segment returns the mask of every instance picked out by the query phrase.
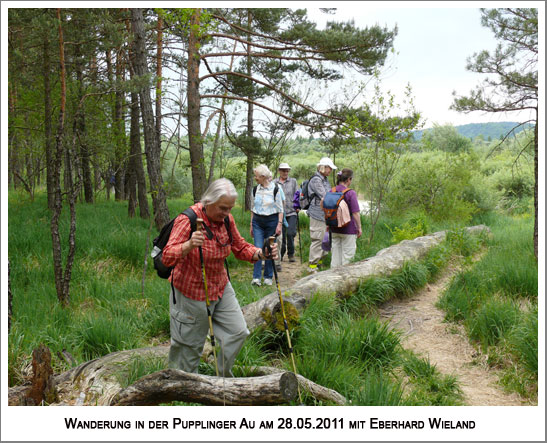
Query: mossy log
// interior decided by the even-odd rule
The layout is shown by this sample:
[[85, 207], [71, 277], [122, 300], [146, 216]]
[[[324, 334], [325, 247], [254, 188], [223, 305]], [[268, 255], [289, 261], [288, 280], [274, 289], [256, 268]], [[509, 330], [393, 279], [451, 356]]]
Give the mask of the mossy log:
[[[330, 269], [312, 274], [297, 281], [286, 293], [282, 294], [285, 309], [290, 328], [297, 323], [299, 314], [309, 302], [311, 297], [316, 293], [321, 292], [331, 293], [335, 296], [346, 296], [354, 292], [358, 287], [361, 281], [368, 277], [389, 275], [402, 268], [405, 262], [420, 260], [434, 247], [441, 243], [444, 239], [447, 231], [441, 231], [436, 233], [401, 242], [379, 251], [375, 256], [341, 267]], [[280, 302], [277, 291], [265, 296], [259, 300], [242, 308], [249, 330], [262, 326], [283, 325], [279, 321]], [[468, 234], [490, 233], [489, 228], [485, 224], [466, 228]]]

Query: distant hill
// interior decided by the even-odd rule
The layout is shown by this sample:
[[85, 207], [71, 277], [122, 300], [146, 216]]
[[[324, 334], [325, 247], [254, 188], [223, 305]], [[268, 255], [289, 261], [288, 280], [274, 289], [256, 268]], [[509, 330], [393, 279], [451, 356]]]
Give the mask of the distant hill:
[[[519, 124], [518, 122], [498, 122], [494, 123], [475, 123], [457, 126], [455, 128], [459, 134], [468, 138], [474, 138], [482, 134], [485, 140], [494, 139], [498, 139], [508, 133], [513, 128]], [[432, 129], [424, 129], [426, 130], [413, 131], [415, 140], [420, 140], [425, 132]], [[521, 126], [514, 131], [515, 134], [532, 126], [531, 124], [527, 124]]]

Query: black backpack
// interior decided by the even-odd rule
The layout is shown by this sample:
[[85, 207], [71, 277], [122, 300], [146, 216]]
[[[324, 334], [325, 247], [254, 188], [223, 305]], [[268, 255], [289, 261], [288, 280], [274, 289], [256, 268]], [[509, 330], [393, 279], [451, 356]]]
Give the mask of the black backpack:
[[[165, 266], [162, 260], [162, 252], [168, 241], [177, 216], [163, 226], [158, 236], [153, 241], [153, 249], [151, 255], [154, 261], [154, 268], [160, 278], [167, 279], [171, 276], [174, 266], [170, 267]], [[191, 228], [190, 237], [197, 227], [197, 215], [192, 208], [189, 207], [181, 213], [189, 218]], [[230, 243], [231, 245], [233, 240], [230, 226], [229, 215], [223, 220], [229, 236]], [[204, 225], [206, 232], [206, 236], [210, 239], [212, 238], [212, 234], [208, 227]], [[229, 280], [230, 278], [228, 266], [225, 259], [225, 265], [228, 275]], [[173, 288], [173, 302], [176, 303], [175, 297]], [[171, 284], [173, 286], [172, 281]]]
[[302, 190], [300, 194], [300, 205], [301, 209], [306, 210], [308, 209], [314, 196], [314, 194], [309, 195], [309, 183], [313, 177], [308, 180], [305, 180], [302, 184], [301, 188]]

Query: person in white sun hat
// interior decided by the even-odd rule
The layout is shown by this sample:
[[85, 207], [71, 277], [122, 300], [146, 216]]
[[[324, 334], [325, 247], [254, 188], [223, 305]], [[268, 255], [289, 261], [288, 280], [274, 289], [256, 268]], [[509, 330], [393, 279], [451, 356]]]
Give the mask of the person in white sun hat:
[[326, 231], [325, 219], [323, 210], [320, 205], [322, 199], [331, 187], [327, 177], [337, 168], [329, 157], [322, 157], [317, 166], [317, 170], [308, 183], [308, 192], [311, 202], [307, 212], [310, 217], [310, 241], [311, 239], [309, 254], [309, 272], [313, 273], [318, 271], [318, 266], [322, 265], [322, 257], [328, 253], [322, 249], [321, 244]]

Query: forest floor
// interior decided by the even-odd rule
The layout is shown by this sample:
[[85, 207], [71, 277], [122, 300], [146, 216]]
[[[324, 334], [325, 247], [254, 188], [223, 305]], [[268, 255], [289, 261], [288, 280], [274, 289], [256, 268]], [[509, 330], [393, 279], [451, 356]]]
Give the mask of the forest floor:
[[[417, 356], [425, 358], [443, 374], [456, 377], [463, 392], [465, 406], [510, 406], [531, 405], [530, 401], [515, 393], [506, 393], [498, 381], [500, 377], [499, 371], [487, 364], [487, 356], [477, 351], [469, 341], [463, 328], [453, 323], [444, 323], [444, 313], [434, 305], [452, 279], [461, 269], [456, 266], [450, 266], [433, 282], [428, 284], [409, 298], [389, 301], [378, 307], [378, 314], [382, 319], [403, 332], [401, 345], [406, 349], [413, 351]], [[281, 291], [288, 289], [298, 280], [307, 274], [307, 263], [300, 264], [300, 258], [296, 256], [297, 262], [289, 263], [286, 256], [282, 263], [282, 269], [279, 273]]]

